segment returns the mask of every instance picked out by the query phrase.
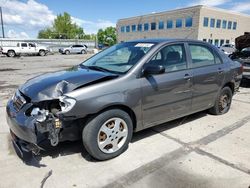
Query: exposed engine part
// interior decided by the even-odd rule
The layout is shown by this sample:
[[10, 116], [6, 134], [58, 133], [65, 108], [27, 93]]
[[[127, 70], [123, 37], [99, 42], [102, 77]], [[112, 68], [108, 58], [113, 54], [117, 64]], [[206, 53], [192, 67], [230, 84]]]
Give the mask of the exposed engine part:
[[37, 108], [33, 108], [32, 112], [31, 110], [31, 115], [39, 122], [44, 122], [46, 119], [49, 113], [49, 111], [47, 110], [42, 109], [42, 111], [40, 108], [36, 107]]

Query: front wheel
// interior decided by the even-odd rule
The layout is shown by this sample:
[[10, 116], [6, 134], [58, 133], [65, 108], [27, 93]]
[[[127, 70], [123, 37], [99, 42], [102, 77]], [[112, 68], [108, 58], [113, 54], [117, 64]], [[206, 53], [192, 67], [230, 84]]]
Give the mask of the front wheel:
[[44, 50], [40, 50], [39, 53], [40, 56], [45, 56], [46, 54]]
[[11, 50], [10, 49], [7, 53], [7, 56], [10, 57], [15, 57], [16, 56], [15, 51]]
[[84, 146], [91, 156], [99, 160], [105, 160], [113, 158], [119, 155], [125, 151], [128, 147], [128, 145], [131, 140], [132, 136], [133, 126], [132, 121], [129, 115], [125, 112], [121, 110], [117, 109], [113, 109], [104, 112], [98, 115], [87, 123], [83, 130], [82, 137]]
[[210, 109], [209, 110], [210, 113], [214, 115], [220, 115], [224, 114], [228, 112], [231, 106], [232, 98], [232, 90], [228, 87], [224, 87], [220, 92], [215, 102], [215, 105]]

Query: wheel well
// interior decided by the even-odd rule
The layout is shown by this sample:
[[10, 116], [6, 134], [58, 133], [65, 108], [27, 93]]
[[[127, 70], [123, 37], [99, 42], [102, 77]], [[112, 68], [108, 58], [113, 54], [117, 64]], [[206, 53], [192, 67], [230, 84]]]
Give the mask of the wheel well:
[[105, 108], [98, 113], [100, 113], [108, 110], [115, 109], [119, 109], [124, 111], [128, 113], [131, 118], [133, 125], [134, 131], [136, 128], [137, 123], [136, 116], [133, 110], [128, 107], [124, 105], [112, 105], [114, 106], [110, 106]]
[[8, 52], [12, 51], [12, 52], [16, 53], [15, 52], [13, 49], [9, 49], [11, 50], [8, 50]]
[[222, 87], [224, 88], [225, 87], [229, 87], [234, 95], [235, 88], [234, 90], [235, 87], [234, 83], [230, 82], [228, 83], [227, 83]]

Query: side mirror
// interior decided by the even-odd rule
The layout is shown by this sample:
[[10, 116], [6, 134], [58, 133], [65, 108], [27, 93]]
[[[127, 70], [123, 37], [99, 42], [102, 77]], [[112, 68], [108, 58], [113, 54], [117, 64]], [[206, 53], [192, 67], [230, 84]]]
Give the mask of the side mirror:
[[165, 73], [165, 67], [161, 65], [146, 65], [143, 70], [143, 74], [146, 75], [150, 75], [161, 74]]

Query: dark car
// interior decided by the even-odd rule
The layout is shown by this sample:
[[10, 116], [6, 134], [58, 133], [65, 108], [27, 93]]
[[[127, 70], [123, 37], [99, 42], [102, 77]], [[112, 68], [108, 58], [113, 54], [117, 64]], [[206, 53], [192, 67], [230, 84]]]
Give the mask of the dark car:
[[31, 151], [38, 153], [44, 140], [49, 140], [52, 146], [56, 146], [60, 141], [82, 139], [83, 144], [90, 155], [99, 160], [106, 160], [117, 156], [126, 150], [134, 132], [201, 111], [209, 109], [210, 113], [218, 115], [228, 112], [232, 101], [233, 94], [238, 90], [242, 74], [242, 68], [239, 62], [234, 62], [215, 47], [207, 43], [195, 40], [153, 39], [140, 40], [122, 43], [109, 48], [97, 54], [79, 65], [66, 70], [42, 75], [29, 80], [18, 89], [7, 105], [7, 119], [15, 147], [22, 151]]

